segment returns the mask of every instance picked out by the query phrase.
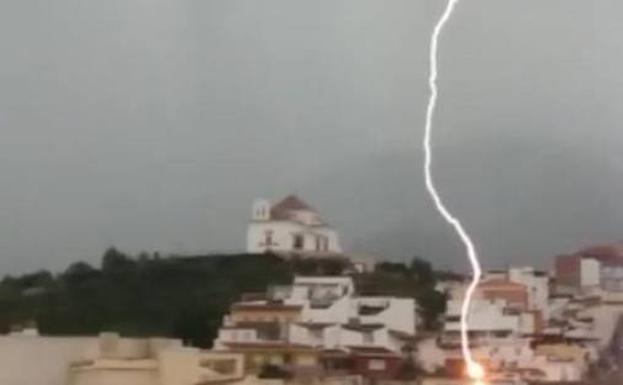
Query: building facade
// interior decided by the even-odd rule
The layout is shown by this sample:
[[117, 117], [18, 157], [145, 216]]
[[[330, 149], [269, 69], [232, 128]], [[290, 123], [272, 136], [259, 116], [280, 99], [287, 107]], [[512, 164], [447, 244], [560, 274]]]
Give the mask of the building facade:
[[259, 199], [254, 202], [252, 209], [252, 214], [247, 233], [247, 253], [262, 253], [270, 251], [276, 252], [321, 254], [326, 253], [341, 253], [342, 250], [339, 241], [338, 233], [324, 220], [316, 210], [296, 196], [290, 195], [274, 205], [263, 199]]
[[568, 288], [576, 290], [588, 290], [598, 288], [608, 291], [615, 292], [623, 292], [623, 244], [619, 243], [614, 244], [590, 247], [570, 255], [564, 255], [556, 257], [555, 268], [556, 283], [561, 288]]
[[397, 366], [396, 362], [402, 358], [405, 347], [414, 340], [416, 327], [416, 302], [410, 298], [382, 297], [363, 297], [357, 295], [352, 279], [348, 277], [296, 277], [292, 285], [268, 288], [265, 299], [239, 302], [233, 305], [225, 318], [214, 345], [214, 349], [242, 353], [247, 357], [247, 371], [258, 372], [268, 365], [277, 365], [297, 374], [333, 370], [353, 371], [362, 375], [362, 368], [366, 367], [366, 376], [371, 372], [378, 373], [379, 377], [390, 376]]
[[181, 342], [176, 340], [153, 338], [148, 339], [122, 338], [115, 334], [106, 333], [100, 336], [97, 355], [88, 359], [76, 360], [69, 365], [67, 385], [119, 385], [123, 384], [142, 385], [181, 385], [238, 384], [245, 381], [243, 366], [243, 359], [241, 355], [207, 351], [181, 346]]

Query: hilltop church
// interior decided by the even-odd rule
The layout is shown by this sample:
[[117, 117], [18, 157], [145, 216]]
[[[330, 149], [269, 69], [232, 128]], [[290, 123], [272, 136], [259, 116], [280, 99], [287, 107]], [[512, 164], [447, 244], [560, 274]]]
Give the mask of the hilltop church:
[[247, 253], [263, 253], [268, 251], [281, 252], [318, 254], [341, 253], [338, 234], [327, 222], [323, 220], [317, 211], [298, 197], [293, 194], [274, 204], [264, 199], [258, 199], [253, 203], [251, 220], [248, 227], [247, 240]]

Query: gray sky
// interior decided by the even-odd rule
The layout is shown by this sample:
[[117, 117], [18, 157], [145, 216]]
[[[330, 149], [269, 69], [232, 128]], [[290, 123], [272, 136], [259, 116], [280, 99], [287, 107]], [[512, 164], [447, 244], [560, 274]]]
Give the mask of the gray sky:
[[[0, 11], [0, 274], [46, 268], [58, 271], [77, 259], [97, 262], [106, 247], [113, 244], [127, 251], [200, 252], [242, 250], [250, 204], [254, 197], [277, 198], [294, 191], [315, 205], [341, 232], [347, 249], [403, 258], [419, 253], [444, 267], [465, 267], [458, 241], [435, 214], [423, 187], [421, 140], [426, 98], [427, 54], [429, 33], [445, 2], [439, 0], [179, 0], [3, 0]], [[623, 239], [623, 129], [623, 48], [623, 3], [619, 0], [462, 0], [441, 41], [441, 95], [434, 135], [436, 180], [448, 204], [465, 222], [490, 267], [523, 262], [549, 267], [551, 255], [591, 243]]]

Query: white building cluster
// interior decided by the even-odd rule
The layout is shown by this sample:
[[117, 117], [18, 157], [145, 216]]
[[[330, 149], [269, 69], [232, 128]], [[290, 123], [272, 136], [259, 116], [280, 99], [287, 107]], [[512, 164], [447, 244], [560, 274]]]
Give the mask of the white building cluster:
[[[356, 278], [370, 271], [375, 261], [342, 253], [338, 233], [309, 205], [293, 194], [274, 204], [261, 199], [254, 202], [246, 240], [248, 253], [275, 253], [282, 256], [313, 257], [327, 263], [331, 258], [351, 262], [347, 276], [296, 276], [290, 284], [269, 286], [264, 293], [248, 293], [231, 305], [220, 326], [211, 351], [183, 347], [181, 341], [158, 338], [120, 338], [116, 333], [87, 338], [41, 338], [33, 327], [13, 335], [0, 337], [0, 361], [4, 363], [0, 376], [0, 385], [223, 385], [276, 385], [293, 384], [362, 385], [362, 379], [380, 381], [400, 379], [408, 363], [425, 371], [419, 379], [425, 385], [466, 384], [464, 362], [461, 350], [461, 310], [468, 282], [459, 276], [437, 283], [436, 290], [447, 295], [446, 310], [439, 331], [418, 332], [418, 308], [412, 294], [407, 297], [360, 295], [355, 284]], [[588, 248], [572, 254], [557, 257], [552, 274], [529, 267], [515, 267], [485, 273], [475, 292], [468, 317], [470, 346], [474, 359], [485, 367], [489, 384], [562, 383], [581, 383], [597, 365], [606, 361], [614, 368], [623, 361], [623, 243]], [[26, 371], [34, 363], [40, 370]]]
[[[476, 359], [487, 367], [491, 380], [509, 381], [558, 382], [578, 382], [585, 378], [589, 370], [609, 346], [622, 324], [620, 320], [623, 313], [623, 293], [594, 288], [569, 294], [563, 284], [561, 295], [548, 274], [529, 268], [511, 268], [504, 271], [493, 271], [485, 274], [476, 292], [468, 319], [471, 348]], [[420, 343], [418, 360], [424, 369], [431, 373], [441, 373], [445, 376], [460, 377], [464, 370], [460, 348], [460, 310], [467, 282], [440, 283], [449, 296], [442, 334], [438, 338], [425, 340]]]
[[[288, 365], [290, 369], [301, 370], [305, 367], [325, 370], [342, 366], [349, 360], [352, 369], [353, 360], [365, 361], [366, 369], [387, 372], [402, 357], [404, 348], [412, 343], [416, 330], [416, 304], [412, 298], [383, 297], [372, 297], [358, 296], [351, 277], [296, 277], [291, 286], [270, 287], [264, 298], [240, 301], [231, 306], [230, 313], [224, 319], [215, 344], [215, 349], [245, 353], [250, 363], [259, 371], [265, 364]], [[370, 362], [363, 359], [364, 354]]]

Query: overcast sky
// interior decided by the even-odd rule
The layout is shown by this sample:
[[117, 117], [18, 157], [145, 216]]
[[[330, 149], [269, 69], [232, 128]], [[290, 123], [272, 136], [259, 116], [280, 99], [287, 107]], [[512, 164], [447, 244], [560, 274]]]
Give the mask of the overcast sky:
[[[403, 259], [418, 253], [442, 267], [466, 267], [458, 240], [436, 215], [422, 185], [421, 139], [426, 98], [428, 36], [445, 3], [440, 0], [103, 0], [2, 0], [0, 6], [0, 275], [43, 268], [59, 271], [76, 259], [97, 263], [105, 248], [113, 244], [128, 252], [153, 251], [186, 253], [242, 250], [252, 200], [257, 196], [276, 200], [293, 191], [311, 203], [341, 232], [345, 249]], [[434, 129], [435, 176], [449, 207], [464, 220], [488, 266], [499, 267], [514, 263], [550, 267], [550, 256], [586, 245], [623, 238], [623, 37], [623, 2], [616, 0], [462, 0], [441, 41], [440, 103]]]

